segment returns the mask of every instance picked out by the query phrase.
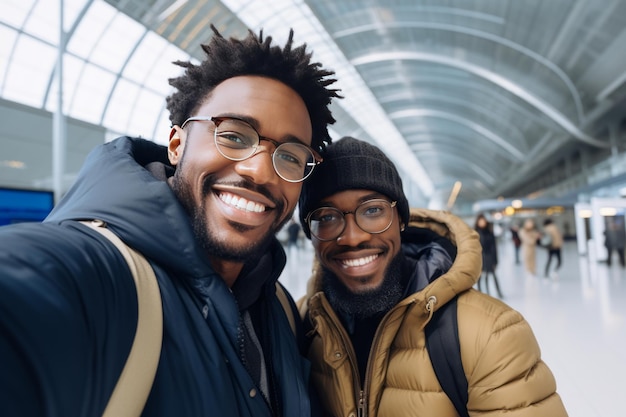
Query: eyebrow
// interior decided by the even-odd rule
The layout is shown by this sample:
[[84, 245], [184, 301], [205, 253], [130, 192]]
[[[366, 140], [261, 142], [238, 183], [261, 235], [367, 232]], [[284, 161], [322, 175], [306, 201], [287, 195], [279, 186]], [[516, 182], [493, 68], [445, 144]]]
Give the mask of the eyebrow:
[[[260, 137], [267, 137], [263, 136], [259, 133], [260, 126], [259, 121], [253, 117], [245, 115], [234, 113], [223, 113], [214, 117], [229, 117], [238, 119], [246, 122], [252, 126], [256, 130]], [[286, 142], [294, 143], [298, 143], [311, 148], [312, 146], [307, 144], [296, 136], [288, 134], [278, 139], [272, 138], [267, 138], [283, 143], [288, 143]]]

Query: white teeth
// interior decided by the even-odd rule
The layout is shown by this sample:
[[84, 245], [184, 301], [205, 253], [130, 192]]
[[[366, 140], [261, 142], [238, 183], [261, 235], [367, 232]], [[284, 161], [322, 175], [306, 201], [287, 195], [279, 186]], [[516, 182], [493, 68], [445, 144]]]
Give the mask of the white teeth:
[[377, 255], [371, 255], [366, 257], [355, 259], [348, 259], [342, 260], [342, 264], [346, 266], [351, 267], [362, 266], [372, 262], [379, 256]]
[[265, 211], [265, 206], [256, 202], [247, 200], [244, 198], [240, 197], [227, 193], [220, 193], [219, 198], [225, 203], [238, 209], [248, 211], [260, 213]]

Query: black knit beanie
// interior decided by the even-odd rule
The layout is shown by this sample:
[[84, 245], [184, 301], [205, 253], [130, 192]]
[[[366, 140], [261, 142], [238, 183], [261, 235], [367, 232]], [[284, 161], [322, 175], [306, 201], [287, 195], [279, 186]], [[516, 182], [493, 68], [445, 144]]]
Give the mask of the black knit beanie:
[[323, 162], [316, 167], [310, 177], [304, 181], [299, 201], [299, 217], [304, 232], [310, 240], [310, 231], [305, 220], [309, 212], [317, 208], [319, 203], [322, 199], [338, 192], [353, 189], [364, 189], [378, 192], [397, 202], [397, 208], [402, 223], [407, 224], [409, 219], [409, 204], [403, 190], [401, 177], [394, 165], [384, 153], [377, 147], [366, 142], [350, 137], [344, 137], [328, 146], [323, 156]]

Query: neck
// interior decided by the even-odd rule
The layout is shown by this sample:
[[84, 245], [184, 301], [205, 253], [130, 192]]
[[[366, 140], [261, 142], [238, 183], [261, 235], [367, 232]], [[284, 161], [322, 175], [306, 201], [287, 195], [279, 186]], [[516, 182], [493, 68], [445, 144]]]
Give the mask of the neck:
[[234, 261], [227, 261], [223, 259], [214, 257], [210, 257], [210, 263], [213, 268], [222, 278], [225, 282], [229, 288], [232, 288], [240, 273], [243, 267], [243, 263]]

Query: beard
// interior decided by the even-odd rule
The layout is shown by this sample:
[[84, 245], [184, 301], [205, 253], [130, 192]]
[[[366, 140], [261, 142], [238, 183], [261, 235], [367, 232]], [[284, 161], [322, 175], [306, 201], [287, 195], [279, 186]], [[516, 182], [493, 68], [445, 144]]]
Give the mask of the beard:
[[[231, 244], [228, 240], [220, 239], [217, 234], [211, 232], [205, 204], [205, 197], [212, 192], [212, 186], [216, 181], [215, 176], [210, 175], [205, 178], [202, 189], [202, 197], [199, 203], [195, 201], [191, 185], [184, 179], [183, 173], [184, 154], [172, 178], [171, 187], [190, 217], [192, 227], [195, 238], [200, 245], [209, 256], [228, 261], [243, 262], [258, 258], [266, 252], [272, 241], [275, 233], [291, 216], [285, 216], [284, 220], [270, 228], [266, 234], [260, 239], [250, 242], [246, 246], [237, 247]], [[237, 231], [242, 233], [252, 228], [235, 222], [229, 222], [230, 226]], [[242, 182], [239, 186], [260, 191], [257, 185], [246, 182]], [[280, 202], [276, 202], [276, 209], [279, 213], [283, 211], [285, 205]], [[270, 192], [262, 192], [269, 197]]]
[[403, 275], [404, 254], [400, 250], [391, 261], [386, 270], [384, 278], [379, 287], [361, 292], [355, 293], [351, 291], [338, 279], [336, 275], [326, 268], [322, 266], [322, 288], [329, 302], [335, 311], [343, 313], [360, 318], [364, 318], [371, 317], [379, 313], [387, 312], [403, 298], [405, 290], [405, 279]]

